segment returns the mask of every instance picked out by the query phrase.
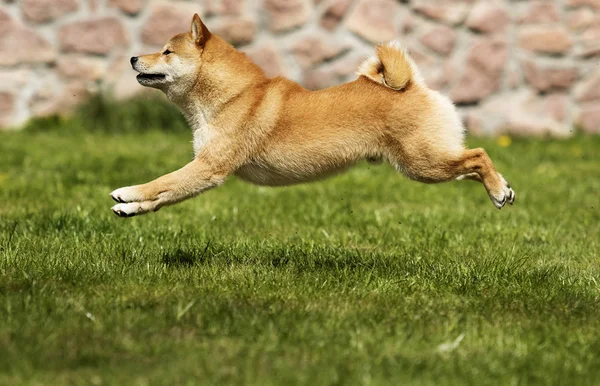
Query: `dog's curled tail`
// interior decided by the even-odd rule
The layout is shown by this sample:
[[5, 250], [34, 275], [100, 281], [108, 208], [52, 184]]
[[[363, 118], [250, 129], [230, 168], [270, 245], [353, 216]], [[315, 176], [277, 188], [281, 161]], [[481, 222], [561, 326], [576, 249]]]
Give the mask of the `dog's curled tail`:
[[411, 81], [417, 83], [424, 83], [415, 63], [401, 43], [397, 41], [394, 41], [389, 43], [377, 46], [377, 53], [363, 62], [358, 71], [358, 75], [363, 75], [378, 83], [395, 90], [400, 91], [404, 90]]

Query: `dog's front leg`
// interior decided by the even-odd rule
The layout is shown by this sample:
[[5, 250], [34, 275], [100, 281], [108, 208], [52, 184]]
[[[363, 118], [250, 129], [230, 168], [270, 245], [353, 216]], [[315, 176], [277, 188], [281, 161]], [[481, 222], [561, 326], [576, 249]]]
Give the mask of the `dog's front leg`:
[[171, 205], [195, 196], [207, 190], [218, 186], [223, 183], [229, 174], [225, 169], [199, 157], [178, 170], [168, 174], [148, 183], [117, 189], [111, 193], [111, 197], [119, 203], [112, 207], [113, 212], [121, 217], [130, 217], [155, 211], [166, 205]]

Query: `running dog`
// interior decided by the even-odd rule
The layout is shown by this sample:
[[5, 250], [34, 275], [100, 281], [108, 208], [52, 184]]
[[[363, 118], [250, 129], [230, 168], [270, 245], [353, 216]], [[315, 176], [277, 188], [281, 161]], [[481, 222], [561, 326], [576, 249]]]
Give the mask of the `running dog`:
[[259, 185], [280, 186], [313, 181], [344, 171], [360, 160], [386, 160], [410, 179], [428, 183], [467, 179], [481, 182], [497, 209], [515, 201], [515, 192], [498, 172], [483, 148], [466, 149], [464, 145], [464, 128], [455, 107], [447, 97], [427, 87], [409, 53], [397, 42], [379, 45], [376, 54], [361, 64], [356, 81], [317, 91], [310, 91], [283, 77], [267, 78], [262, 70], [245, 55], [219, 37], [211, 33], [196, 14], [193, 18], [190, 31], [172, 37], [160, 52], [131, 58], [131, 64], [138, 73], [137, 80], [143, 86], [159, 89], [182, 110], [193, 132], [194, 159], [182, 168], [148, 183], [117, 189], [110, 194], [119, 203], [111, 208], [120, 217], [141, 215], [185, 200], [220, 185], [231, 175]]

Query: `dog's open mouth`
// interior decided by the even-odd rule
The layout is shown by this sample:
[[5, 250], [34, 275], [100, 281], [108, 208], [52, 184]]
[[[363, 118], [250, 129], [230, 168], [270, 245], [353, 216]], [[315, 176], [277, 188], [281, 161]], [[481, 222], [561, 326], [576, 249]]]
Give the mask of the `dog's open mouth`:
[[137, 75], [138, 82], [139, 81], [148, 81], [163, 80], [167, 77], [166, 76], [165, 74], [151, 74], [141, 73]]

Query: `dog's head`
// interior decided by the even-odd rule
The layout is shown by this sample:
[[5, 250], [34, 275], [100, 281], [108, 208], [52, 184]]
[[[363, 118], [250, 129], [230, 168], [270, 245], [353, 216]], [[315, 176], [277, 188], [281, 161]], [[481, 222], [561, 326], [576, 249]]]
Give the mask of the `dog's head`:
[[162, 50], [156, 53], [134, 57], [130, 61], [133, 69], [139, 72], [137, 79], [141, 85], [159, 89], [167, 93], [171, 91], [176, 93], [183, 92], [192, 87], [198, 75], [202, 61], [201, 58], [207, 42], [212, 36], [197, 14], [195, 14], [192, 20], [190, 32], [176, 35], [169, 40]]

